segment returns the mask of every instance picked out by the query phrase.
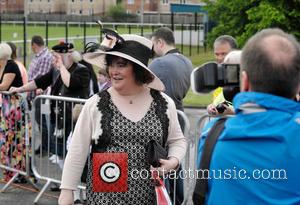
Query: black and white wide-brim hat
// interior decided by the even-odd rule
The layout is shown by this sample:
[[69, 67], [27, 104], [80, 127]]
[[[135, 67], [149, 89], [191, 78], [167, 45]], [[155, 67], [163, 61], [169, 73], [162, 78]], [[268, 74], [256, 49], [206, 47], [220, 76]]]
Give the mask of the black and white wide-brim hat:
[[154, 80], [150, 83], [147, 86], [156, 90], [163, 91], [165, 90], [165, 87], [161, 80], [147, 67], [150, 58], [152, 53], [152, 48], [153, 44], [150, 40], [144, 37], [133, 34], [120, 35], [125, 40], [120, 43], [118, 43], [111, 49], [107, 51], [101, 50], [100, 49], [90, 53], [85, 53], [82, 58], [89, 63], [98, 67], [102, 69], [105, 62], [103, 54], [108, 55], [112, 55], [124, 58], [138, 65], [143, 68], [154, 76]]

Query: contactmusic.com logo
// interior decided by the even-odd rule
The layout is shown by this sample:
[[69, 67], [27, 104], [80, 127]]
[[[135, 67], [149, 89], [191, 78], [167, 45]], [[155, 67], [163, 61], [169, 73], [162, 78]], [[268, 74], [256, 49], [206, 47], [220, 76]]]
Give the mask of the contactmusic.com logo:
[[127, 182], [128, 178], [128, 153], [93, 153], [93, 177], [92, 175], [93, 181], [93, 192], [128, 192], [128, 186]]

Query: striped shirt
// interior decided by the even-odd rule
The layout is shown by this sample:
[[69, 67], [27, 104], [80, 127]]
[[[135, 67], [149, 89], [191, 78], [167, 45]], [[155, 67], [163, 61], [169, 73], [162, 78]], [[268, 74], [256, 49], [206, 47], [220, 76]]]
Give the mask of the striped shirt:
[[48, 48], [44, 48], [42, 51], [35, 55], [31, 62], [29, 66], [28, 76], [28, 80], [31, 81], [38, 77], [43, 75], [49, 72], [51, 67], [52, 61], [52, 55], [49, 51]]
[[[52, 60], [52, 55], [49, 51], [48, 48], [44, 48], [44, 49], [34, 56], [29, 66], [28, 77], [28, 82], [29, 82], [47, 73], [51, 70]], [[35, 98], [36, 94], [36, 92], [34, 91], [30, 91], [27, 96], [27, 100], [30, 102], [31, 101]]]

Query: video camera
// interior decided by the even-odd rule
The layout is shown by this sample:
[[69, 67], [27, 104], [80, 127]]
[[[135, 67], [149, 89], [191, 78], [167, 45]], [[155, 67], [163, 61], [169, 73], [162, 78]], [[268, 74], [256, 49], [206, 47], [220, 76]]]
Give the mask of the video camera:
[[231, 101], [235, 95], [240, 91], [239, 87], [240, 69], [240, 64], [218, 64], [215, 62], [208, 62], [194, 69], [191, 75], [191, 85], [193, 92], [200, 94], [204, 94], [210, 92], [218, 87], [223, 87], [223, 93], [226, 100]]

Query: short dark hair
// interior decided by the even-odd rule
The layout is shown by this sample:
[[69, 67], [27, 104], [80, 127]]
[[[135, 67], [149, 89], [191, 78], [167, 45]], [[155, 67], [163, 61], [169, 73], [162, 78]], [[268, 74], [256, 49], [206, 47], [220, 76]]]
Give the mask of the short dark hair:
[[120, 58], [124, 59], [127, 63], [131, 63], [133, 66], [133, 70], [134, 76], [136, 83], [140, 85], [144, 84], [148, 84], [152, 82], [154, 80], [154, 76], [151, 73], [141, 66], [133, 62], [121, 57], [112, 55], [106, 55], [106, 57], [105, 58], [107, 67], [106, 68], [107, 73], [109, 73], [108, 68], [108, 66], [112, 65], [112, 62], [116, 59]]
[[161, 39], [165, 41], [168, 45], [175, 45], [175, 40], [173, 32], [170, 28], [166, 27], [161, 27], [157, 29], [151, 36], [151, 38], [154, 37], [156, 39]]
[[39, 46], [44, 46], [44, 41], [42, 37], [37, 35], [36, 35], [32, 37], [31, 44], [32, 46], [33, 43]]
[[7, 42], [7, 43], [10, 47], [12, 51], [11, 58], [12, 60], [13, 58], [13, 60], [17, 58], [17, 53], [16, 55], [17, 48], [15, 44], [11, 42]]
[[300, 81], [300, 45], [297, 41], [294, 36], [288, 34], [279, 29], [264, 29], [256, 34], [248, 40], [243, 50], [241, 60], [241, 68], [247, 73], [250, 84], [253, 91], [268, 93], [288, 98], [292, 98], [296, 95]]
[[233, 37], [229, 35], [223, 35], [219, 36], [216, 40], [215, 38], [214, 44], [214, 48], [216, 44], [223, 44], [228, 43], [233, 51], [233, 49], [238, 49], [238, 45], [236, 39]]

